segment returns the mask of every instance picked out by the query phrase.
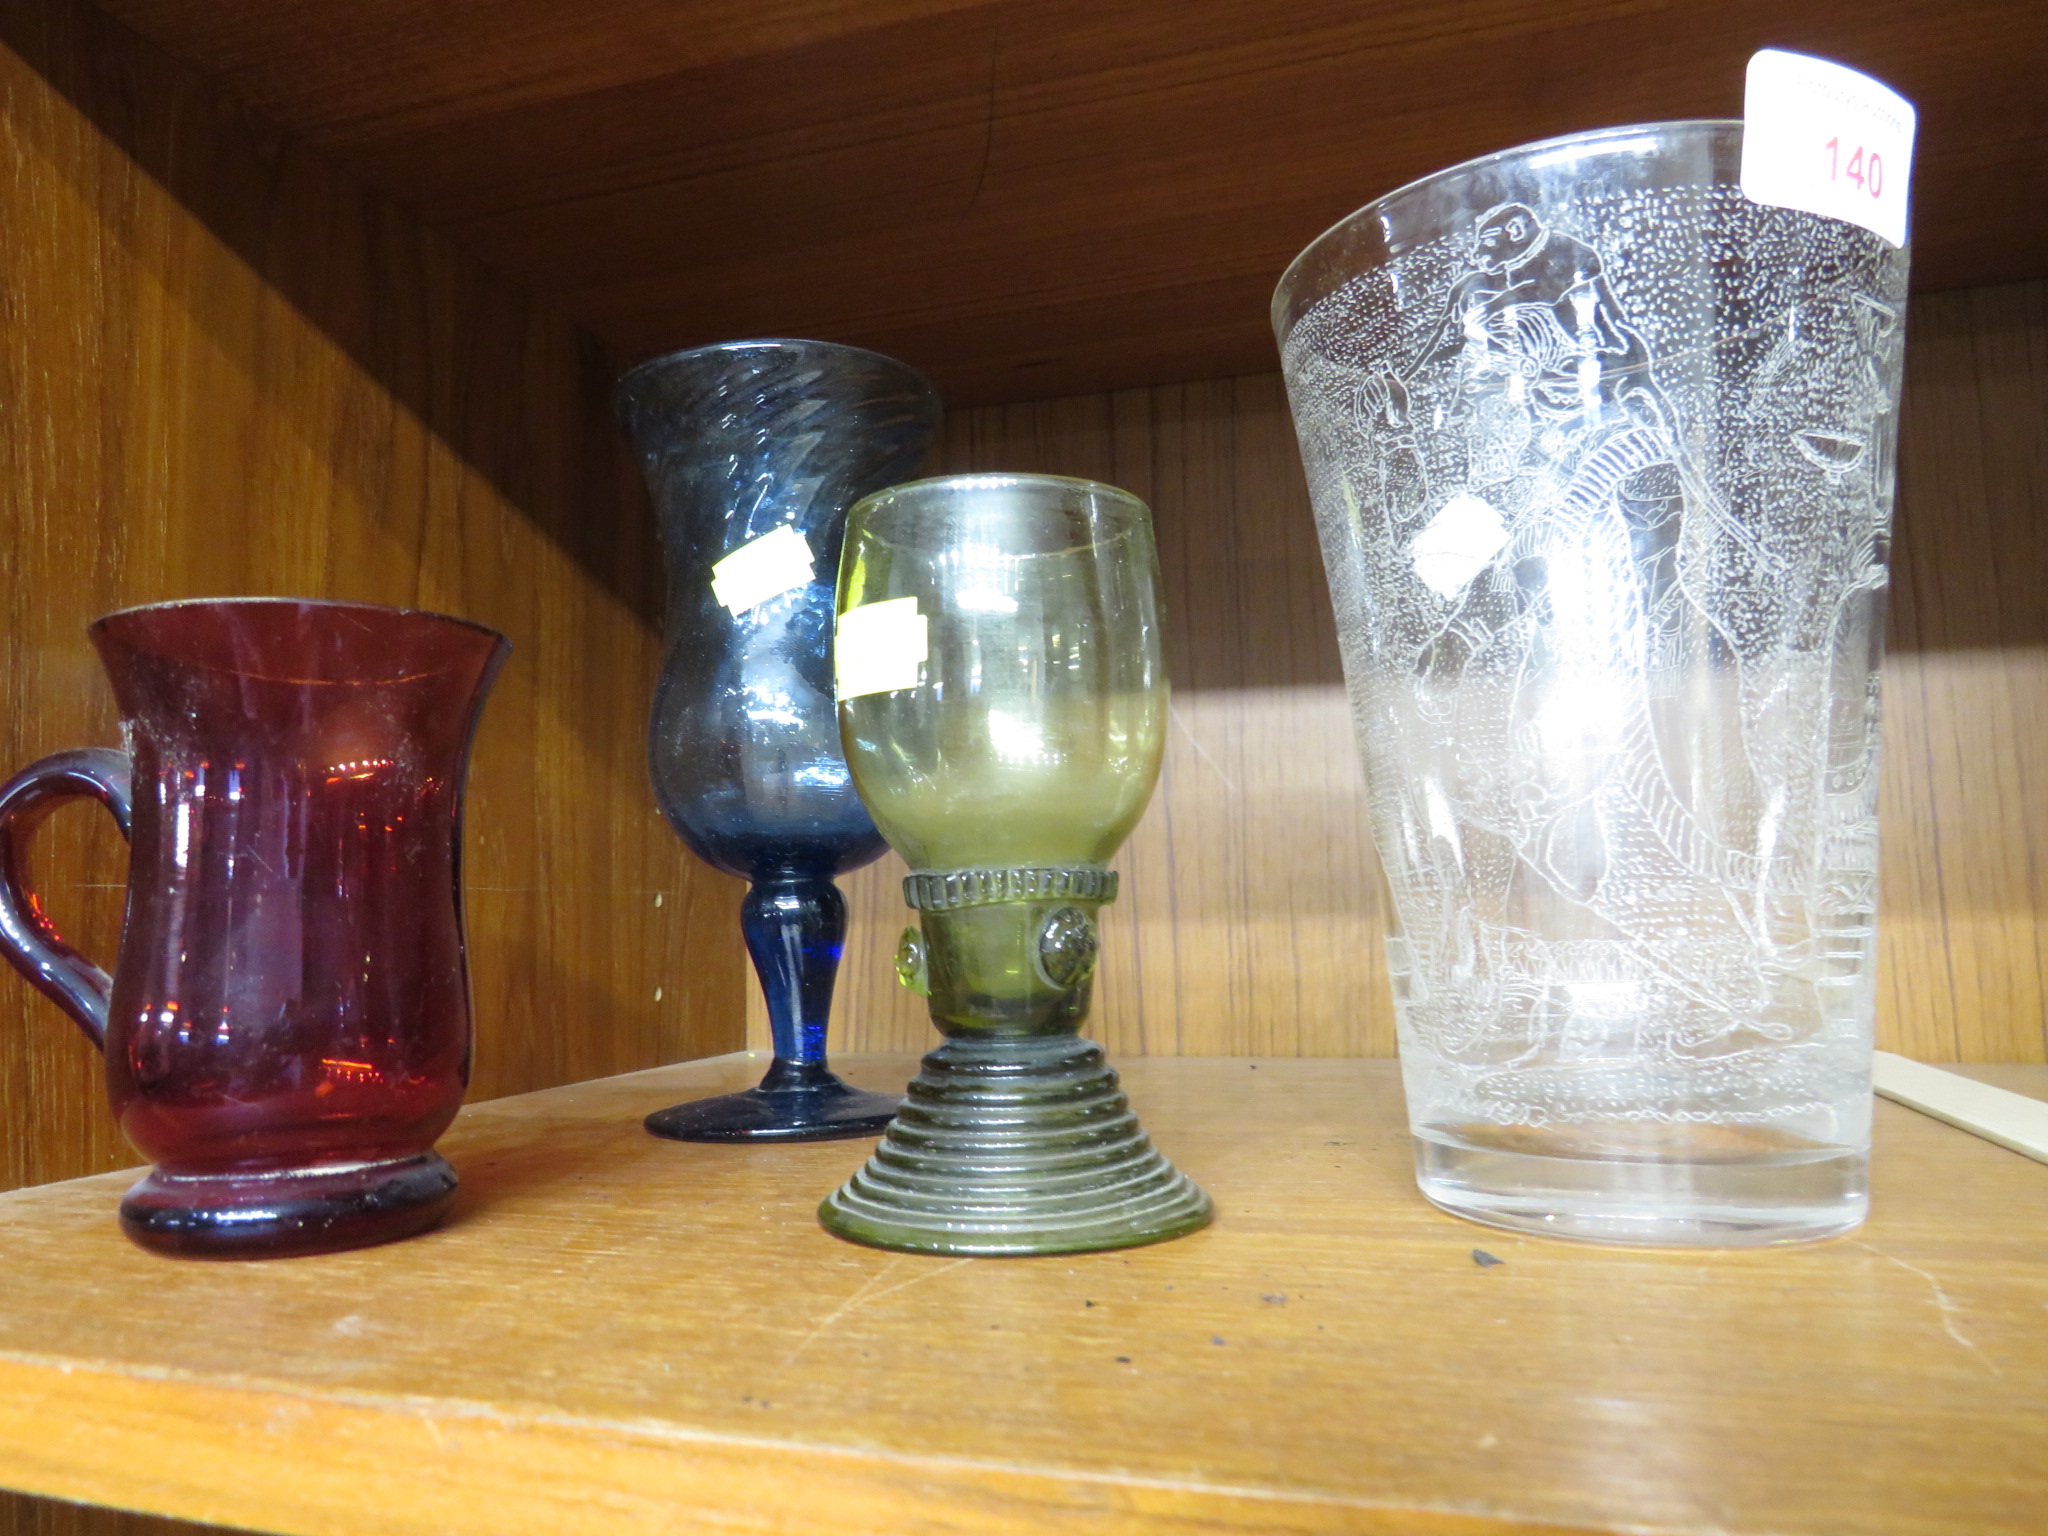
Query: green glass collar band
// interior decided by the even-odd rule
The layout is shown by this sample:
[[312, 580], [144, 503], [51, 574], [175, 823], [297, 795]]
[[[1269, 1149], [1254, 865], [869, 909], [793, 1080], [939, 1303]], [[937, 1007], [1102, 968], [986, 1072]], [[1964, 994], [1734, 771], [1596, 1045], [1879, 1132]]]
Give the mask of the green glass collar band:
[[907, 905], [922, 912], [948, 911], [967, 907], [1036, 900], [1074, 900], [1101, 903], [1114, 902], [1118, 887], [1117, 872], [1095, 867], [1070, 868], [1026, 868], [914, 871], [904, 878], [904, 894]]

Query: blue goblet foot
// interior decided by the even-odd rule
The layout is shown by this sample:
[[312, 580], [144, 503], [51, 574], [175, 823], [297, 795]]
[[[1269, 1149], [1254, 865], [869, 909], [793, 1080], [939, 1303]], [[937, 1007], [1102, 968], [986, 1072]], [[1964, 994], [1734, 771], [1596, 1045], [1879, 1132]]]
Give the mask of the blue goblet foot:
[[759, 1087], [680, 1104], [650, 1114], [644, 1122], [648, 1132], [673, 1140], [717, 1143], [818, 1141], [879, 1135], [896, 1115], [903, 1096], [854, 1089], [822, 1064], [776, 1061]]

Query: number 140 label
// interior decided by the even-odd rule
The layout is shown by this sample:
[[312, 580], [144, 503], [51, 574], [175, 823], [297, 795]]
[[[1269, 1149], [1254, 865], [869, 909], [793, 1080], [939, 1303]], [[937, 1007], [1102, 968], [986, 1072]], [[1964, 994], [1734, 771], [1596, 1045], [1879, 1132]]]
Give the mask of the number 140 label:
[[1753, 201], [1842, 219], [1872, 230], [1897, 246], [1906, 244], [1907, 197], [1916, 115], [1911, 103], [1879, 82], [1833, 62], [1776, 50], [1760, 50], [1748, 65], [1741, 185]]
[[1879, 198], [1883, 195], [1884, 173], [1882, 156], [1875, 150], [1868, 150], [1860, 145], [1844, 148], [1840, 136], [1828, 139], [1827, 147], [1830, 155], [1830, 179], [1850, 182], [1873, 199]]

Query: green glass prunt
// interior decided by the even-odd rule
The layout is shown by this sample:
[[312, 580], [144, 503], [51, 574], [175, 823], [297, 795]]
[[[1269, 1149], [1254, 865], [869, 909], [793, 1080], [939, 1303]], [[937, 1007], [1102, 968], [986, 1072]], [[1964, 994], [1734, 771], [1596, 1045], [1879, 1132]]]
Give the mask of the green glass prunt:
[[919, 918], [895, 958], [905, 984], [924, 994], [945, 1042], [927, 1057], [873, 1159], [819, 1208], [822, 1224], [844, 1238], [899, 1251], [989, 1255], [1069, 1252], [1137, 1245], [1180, 1235], [1211, 1220], [1210, 1200], [1151, 1145], [1099, 1046], [1082, 1038], [1100, 944], [1098, 913], [1117, 893], [1109, 861], [1146, 808], [1163, 756], [1167, 690], [1160, 639], [1157, 560], [1144, 503], [1113, 487], [1056, 477], [981, 475], [916, 482], [871, 496], [853, 508], [841, 571], [839, 611], [912, 596], [925, 622], [925, 655], [912, 684], [840, 696], [842, 739], [855, 781], [877, 825], [911, 867], [904, 894]]

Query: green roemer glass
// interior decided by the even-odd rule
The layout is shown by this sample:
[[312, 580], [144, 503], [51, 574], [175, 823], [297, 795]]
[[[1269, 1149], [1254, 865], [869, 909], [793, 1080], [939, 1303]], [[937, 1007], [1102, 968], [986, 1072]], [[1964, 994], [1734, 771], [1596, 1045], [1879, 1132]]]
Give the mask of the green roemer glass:
[[902, 1251], [993, 1255], [1074, 1252], [1151, 1243], [1203, 1227], [1213, 1214], [1209, 1198], [1152, 1147], [1099, 1047], [1077, 1034], [1088, 1010], [1098, 945], [1096, 914], [1117, 892], [1109, 862], [1143, 813], [1161, 768], [1168, 692], [1161, 647], [1157, 559], [1146, 505], [1113, 486], [1050, 476], [968, 475], [912, 482], [866, 497], [851, 512], [839, 581], [838, 679], [843, 747], [857, 787], [878, 827], [911, 867], [904, 890], [921, 923], [907, 932], [897, 962], [907, 984], [924, 993], [945, 1043], [928, 1057], [872, 1160], [819, 1209], [825, 1228], [854, 1241]]

